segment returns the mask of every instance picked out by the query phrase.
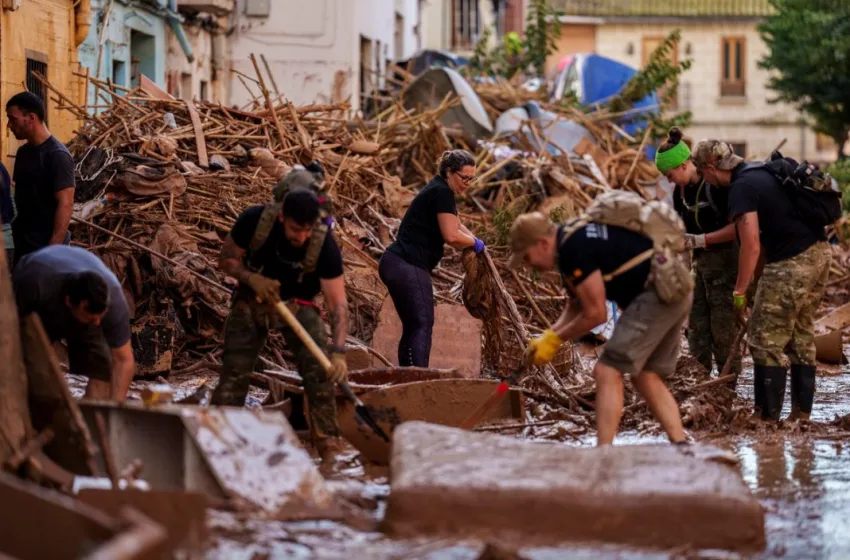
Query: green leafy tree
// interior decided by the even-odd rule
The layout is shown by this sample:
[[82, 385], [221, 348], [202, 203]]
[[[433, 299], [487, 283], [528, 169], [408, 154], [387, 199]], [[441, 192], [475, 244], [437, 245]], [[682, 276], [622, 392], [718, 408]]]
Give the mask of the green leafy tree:
[[549, 0], [531, 0], [529, 6], [525, 32], [523, 64], [525, 68], [533, 68], [537, 76], [543, 76], [545, 72], [545, 65], [547, 58], [557, 50], [557, 41], [560, 36], [561, 26], [559, 18], [561, 11], [552, 7]]
[[786, 102], [798, 108], [812, 119], [815, 130], [833, 138], [837, 146], [839, 159], [847, 157], [842, 149], [850, 131], [850, 3], [845, 0], [769, 0], [775, 12], [766, 17], [758, 28], [769, 49], [769, 54], [759, 62], [760, 66], [772, 72], [767, 84], [777, 95], [770, 102]]
[[677, 63], [673, 56], [681, 38], [680, 30], [673, 30], [656, 48], [650, 55], [645, 66], [636, 73], [616, 96], [608, 104], [609, 110], [614, 113], [625, 111], [631, 108], [633, 104], [654, 92], [659, 94], [659, 112], [652, 118], [653, 140], [663, 137], [669, 128], [675, 126], [685, 129], [691, 120], [691, 112], [667, 114], [671, 103], [677, 96], [680, 75], [691, 67], [692, 59], [686, 59]]

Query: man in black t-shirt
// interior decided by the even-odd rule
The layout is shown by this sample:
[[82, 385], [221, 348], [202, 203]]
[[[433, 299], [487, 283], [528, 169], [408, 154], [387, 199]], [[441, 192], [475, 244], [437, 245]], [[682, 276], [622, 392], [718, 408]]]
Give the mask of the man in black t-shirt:
[[693, 152], [693, 161], [707, 181], [720, 187], [729, 187], [729, 217], [735, 221], [741, 247], [736, 285], [730, 301], [742, 319], [746, 311], [746, 294], [757, 268], [761, 250], [764, 270], [759, 282], [748, 330], [748, 341], [754, 364], [754, 390], [755, 410], [765, 419], [778, 420], [784, 399], [788, 362], [791, 369], [792, 419], [808, 419], [812, 409], [815, 386], [816, 356], [814, 341], [814, 316], [824, 295], [830, 267], [831, 255], [823, 228], [805, 222], [797, 212], [786, 188], [759, 163], [747, 164], [723, 141], [708, 139], [698, 143]]
[[64, 339], [67, 343], [71, 373], [89, 377], [85, 395], [86, 399], [123, 401], [133, 378], [135, 364], [131, 344], [130, 312], [120, 282], [108, 267], [95, 255], [81, 248], [58, 245], [44, 248], [23, 257], [13, 271], [13, 281], [18, 312], [22, 318], [31, 313], [37, 313], [50, 340], [56, 341]]
[[13, 224], [13, 233], [16, 261], [27, 254], [49, 245], [68, 244], [70, 240], [68, 228], [73, 208], [75, 181], [73, 160], [67, 148], [52, 135], [45, 125], [45, 108], [40, 98], [29, 92], [23, 92], [14, 96], [7, 102], [6, 109], [9, 128], [18, 140], [27, 140], [16, 152], [13, 176], [15, 187], [15, 202], [18, 214]]
[[516, 267], [524, 263], [542, 272], [558, 268], [570, 296], [569, 304], [560, 317], [542, 336], [530, 341], [527, 356], [536, 365], [542, 365], [552, 360], [563, 342], [579, 338], [607, 320], [606, 299], [614, 301], [624, 310], [594, 369], [594, 376], [597, 383], [596, 404], [598, 445], [613, 443], [623, 410], [623, 375], [629, 374], [633, 385], [646, 400], [673, 443], [686, 443], [686, 438], [677, 404], [662, 379], [675, 372], [682, 329], [691, 305], [691, 295], [676, 303], [662, 303], [649, 279], [653, 246], [651, 239], [625, 229], [592, 222], [585, 225], [573, 224], [557, 227], [541, 212], [519, 215], [510, 232], [512, 254], [510, 265]]
[[[314, 270], [303, 270], [313, 231], [319, 217], [320, 201], [307, 189], [294, 189], [284, 199], [281, 212], [263, 244], [251, 252], [252, 241], [265, 207], [251, 207], [240, 215], [223, 245], [219, 263], [222, 270], [239, 282], [225, 329], [221, 377], [211, 401], [217, 405], [243, 406], [250, 384], [250, 376], [270, 328], [279, 329], [295, 357], [298, 370], [303, 380], [310, 412], [310, 425], [315, 446], [324, 460], [331, 460], [340, 446], [333, 383], [346, 381], [345, 343], [347, 335], [347, 308], [341, 252], [330, 232], [324, 239]], [[323, 351], [327, 348], [327, 335], [317, 307], [312, 301], [321, 290], [330, 313], [332, 337], [329, 355], [334, 369], [327, 373], [273, 307], [274, 302], [284, 301], [304, 328]]]

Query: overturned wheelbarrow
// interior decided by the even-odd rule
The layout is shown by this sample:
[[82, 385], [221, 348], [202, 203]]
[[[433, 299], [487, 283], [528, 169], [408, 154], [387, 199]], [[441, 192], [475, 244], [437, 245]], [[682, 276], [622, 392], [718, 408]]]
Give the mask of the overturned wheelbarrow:
[[[477, 409], [494, 394], [499, 383], [491, 380], [477, 379], [443, 379], [408, 383], [382, 388], [360, 395], [360, 399], [367, 407], [376, 421], [387, 434], [392, 434], [396, 427], [407, 421], [422, 421], [446, 426], [459, 427], [467, 420], [471, 412]], [[388, 464], [390, 455], [390, 445], [377, 437], [371, 429], [355, 417], [353, 405], [339, 402], [338, 414], [340, 429], [343, 437], [360, 452], [363, 457], [376, 464]], [[520, 390], [511, 389], [508, 397], [497, 402], [478, 420], [480, 424], [502, 419], [522, 420], [524, 416], [524, 396]]]

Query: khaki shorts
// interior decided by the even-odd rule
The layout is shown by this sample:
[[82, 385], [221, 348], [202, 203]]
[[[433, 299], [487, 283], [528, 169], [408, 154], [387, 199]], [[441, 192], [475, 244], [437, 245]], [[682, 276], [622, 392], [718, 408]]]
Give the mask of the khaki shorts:
[[666, 304], [660, 301], [654, 289], [650, 286], [623, 311], [610, 339], [605, 345], [598, 361], [618, 370], [622, 373], [636, 375], [643, 371], [652, 371], [663, 378], [675, 373], [680, 347], [683, 327], [688, 316], [692, 303], [692, 294], [678, 303]]

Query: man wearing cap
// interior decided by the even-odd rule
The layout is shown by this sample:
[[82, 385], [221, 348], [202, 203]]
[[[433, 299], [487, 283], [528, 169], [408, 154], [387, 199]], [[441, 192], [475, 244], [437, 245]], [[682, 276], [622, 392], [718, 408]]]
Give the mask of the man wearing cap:
[[[285, 194], [281, 205], [257, 206], [248, 209], [239, 216], [223, 244], [219, 261], [220, 268], [239, 283], [234, 295], [231, 311], [225, 326], [221, 377], [212, 397], [212, 405], [242, 406], [245, 402], [254, 366], [271, 328], [279, 330], [294, 356], [298, 371], [302, 378], [309, 409], [309, 423], [314, 444], [324, 463], [332, 466], [334, 457], [341, 448], [332, 383], [346, 381], [345, 343], [347, 335], [347, 307], [341, 252], [332, 235], [325, 235], [317, 248], [313, 232], [320, 227], [320, 201], [312, 189], [294, 188]], [[304, 328], [324, 352], [328, 347], [325, 327], [314, 299], [321, 292], [328, 310], [331, 326], [330, 360], [334, 367], [327, 373], [291, 328], [287, 325], [274, 307], [277, 302], [284, 301]], [[270, 214], [274, 218], [269, 231], [257, 238], [257, 232]], [[310, 267], [305, 262], [313, 251], [317, 256]], [[290, 173], [308, 173], [302, 169]]]
[[789, 196], [777, 179], [759, 163], [746, 164], [726, 143], [716, 139], [708, 139], [697, 143], [692, 154], [694, 163], [704, 178], [713, 185], [729, 188], [729, 218], [735, 221], [740, 247], [737, 279], [731, 302], [742, 321], [746, 312], [746, 295], [757, 268], [760, 254], [765, 264], [758, 286], [748, 329], [748, 342], [754, 365], [754, 391], [755, 409], [764, 419], [778, 421], [783, 403], [789, 361], [791, 373], [791, 420], [808, 419], [812, 409], [815, 387], [816, 358], [814, 342], [814, 316], [824, 295], [830, 266], [831, 255], [823, 228], [814, 228], [800, 219]]
[[644, 398], [672, 442], [685, 445], [686, 439], [677, 403], [662, 379], [675, 372], [679, 350], [681, 333], [691, 305], [692, 293], [677, 303], [667, 304], [661, 301], [649, 280], [650, 261], [638, 258], [654, 246], [649, 238], [622, 228], [591, 222], [584, 225], [569, 223], [558, 227], [539, 211], [519, 216], [511, 227], [510, 238], [512, 253], [510, 265], [516, 267], [524, 263], [539, 271], [559, 270], [570, 296], [569, 304], [560, 317], [543, 335], [530, 341], [527, 354], [536, 366], [552, 361], [563, 341], [581, 337], [607, 320], [606, 299], [616, 302], [623, 312], [593, 371], [597, 385], [596, 404], [598, 445], [611, 444], [616, 434], [623, 410], [623, 376], [629, 373], [632, 384]]

